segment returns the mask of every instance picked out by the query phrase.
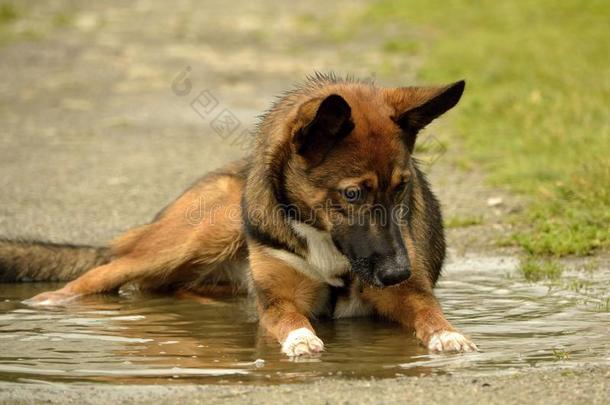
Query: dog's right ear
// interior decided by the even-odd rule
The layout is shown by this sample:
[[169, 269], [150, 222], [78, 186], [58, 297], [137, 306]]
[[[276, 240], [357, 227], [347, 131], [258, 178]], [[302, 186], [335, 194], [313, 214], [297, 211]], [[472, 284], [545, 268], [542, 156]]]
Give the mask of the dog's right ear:
[[321, 163], [333, 146], [350, 133], [354, 127], [351, 117], [351, 108], [344, 98], [335, 93], [324, 98], [316, 98], [304, 103], [299, 109], [298, 113], [297, 124], [294, 129], [293, 140], [297, 153], [305, 158], [312, 167]]
[[412, 153], [418, 132], [435, 119], [455, 106], [459, 101], [463, 93], [466, 83], [462, 80], [446, 86], [440, 87], [405, 87], [389, 90], [387, 98], [389, 102], [396, 110], [396, 116], [393, 118], [403, 131], [403, 138], [410, 152]]

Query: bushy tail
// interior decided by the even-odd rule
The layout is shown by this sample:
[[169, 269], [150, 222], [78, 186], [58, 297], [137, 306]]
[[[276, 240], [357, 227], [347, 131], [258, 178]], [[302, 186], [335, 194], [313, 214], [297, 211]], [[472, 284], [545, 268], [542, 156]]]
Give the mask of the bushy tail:
[[67, 281], [72, 280], [94, 267], [110, 262], [110, 250], [104, 247], [80, 246], [65, 244], [59, 244], [35, 241], [12, 241], [0, 239], [0, 282], [35, 281]]

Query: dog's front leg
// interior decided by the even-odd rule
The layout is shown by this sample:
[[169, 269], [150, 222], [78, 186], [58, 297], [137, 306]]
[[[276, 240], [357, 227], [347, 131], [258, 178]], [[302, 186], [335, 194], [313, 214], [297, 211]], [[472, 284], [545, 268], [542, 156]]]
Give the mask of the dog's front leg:
[[314, 354], [322, 351], [324, 347], [322, 340], [317, 337], [308, 317], [310, 315], [321, 284], [306, 277], [284, 261], [272, 256], [261, 245], [250, 246], [250, 262], [260, 321], [263, 328], [282, 345], [282, 352], [291, 357]]
[[396, 286], [379, 289], [368, 287], [363, 290], [363, 297], [374, 305], [378, 313], [387, 318], [398, 322], [405, 327], [414, 331], [416, 336], [429, 350], [438, 351], [457, 351], [461, 352], [476, 351], [478, 347], [466, 337], [456, 330], [444, 316], [440, 306], [431, 289], [423, 287], [417, 285], [417, 280], [413, 280]]

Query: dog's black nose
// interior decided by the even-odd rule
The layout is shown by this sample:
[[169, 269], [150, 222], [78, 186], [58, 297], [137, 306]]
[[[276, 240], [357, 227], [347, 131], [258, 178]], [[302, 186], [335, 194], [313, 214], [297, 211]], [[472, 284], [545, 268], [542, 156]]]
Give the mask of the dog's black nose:
[[411, 275], [410, 269], [392, 269], [387, 271], [383, 271], [378, 274], [379, 281], [385, 286], [391, 286], [400, 283], [409, 279]]
[[409, 279], [411, 276], [411, 264], [409, 263], [409, 259], [405, 253], [404, 255], [398, 254], [396, 255], [387, 255], [389, 256], [374, 255], [373, 260], [375, 271], [375, 277], [383, 287], [388, 287], [402, 282]]
[[411, 274], [410, 264], [406, 255], [397, 255], [395, 256], [376, 257], [374, 261], [376, 269], [375, 273], [376, 277], [383, 286], [391, 286], [402, 282], [410, 278]]

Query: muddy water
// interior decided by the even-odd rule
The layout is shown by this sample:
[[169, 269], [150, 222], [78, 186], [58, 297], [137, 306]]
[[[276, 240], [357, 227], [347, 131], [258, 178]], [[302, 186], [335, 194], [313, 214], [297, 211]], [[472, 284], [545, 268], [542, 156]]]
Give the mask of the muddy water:
[[325, 342], [327, 351], [319, 357], [292, 361], [280, 355], [279, 346], [259, 332], [251, 305], [244, 299], [211, 302], [204, 304], [187, 299], [129, 293], [118, 296], [89, 297], [64, 309], [35, 309], [22, 305], [19, 301], [57, 285], [42, 284], [0, 285], [0, 380], [25, 382], [48, 381], [66, 381], [124, 383], [184, 382], [191, 383], [253, 383], [270, 384], [328, 378], [374, 377], [379, 378], [436, 373], [509, 373], [532, 367], [570, 367], [583, 363], [610, 364], [610, 313], [608, 298], [610, 271], [603, 269], [569, 272], [560, 282], [531, 284], [523, 280], [515, 270], [516, 261], [508, 258], [471, 257], [451, 261], [438, 288], [438, 295], [449, 318], [479, 345], [481, 352], [468, 354], [430, 354], [396, 326], [382, 322], [364, 319], [325, 321], [317, 324], [318, 333]]

